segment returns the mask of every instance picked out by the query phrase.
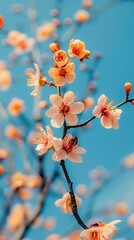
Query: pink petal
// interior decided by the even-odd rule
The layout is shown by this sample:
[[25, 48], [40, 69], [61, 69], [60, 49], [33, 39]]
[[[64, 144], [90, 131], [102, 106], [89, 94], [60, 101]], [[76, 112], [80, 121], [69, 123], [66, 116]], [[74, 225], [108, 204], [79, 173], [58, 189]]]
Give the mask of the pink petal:
[[111, 119], [105, 116], [102, 116], [101, 118], [101, 122], [102, 126], [108, 129], [112, 127], [112, 123]]
[[96, 106], [95, 107], [93, 110], [93, 115], [98, 118], [101, 117], [102, 113], [102, 111], [100, 107]]
[[56, 114], [55, 114], [51, 120], [51, 125], [57, 128], [60, 128], [64, 123], [64, 115], [62, 113], [58, 113]]
[[70, 104], [74, 102], [75, 96], [73, 92], [71, 91], [67, 91], [69, 92], [66, 92], [63, 98], [63, 100], [64, 104], [69, 106]]
[[46, 153], [48, 150], [48, 149], [44, 147], [45, 148], [43, 148], [39, 151], [38, 155], [42, 155]]
[[86, 153], [86, 150], [83, 148], [77, 145], [73, 147], [73, 153], [79, 154], [83, 154]]
[[65, 117], [66, 121], [71, 125], [76, 125], [78, 121], [78, 119], [76, 115], [72, 113], [69, 112]]
[[91, 232], [91, 230], [89, 229], [82, 231], [80, 235], [80, 237], [83, 237], [81, 238], [85, 237], [89, 237]]
[[58, 150], [62, 148], [62, 146], [63, 140], [60, 138], [53, 138], [53, 142], [55, 150]]
[[61, 207], [63, 205], [64, 201], [63, 199], [57, 199], [59, 200], [55, 201], [55, 205], [59, 207]]
[[52, 118], [56, 113], [57, 115], [58, 109], [58, 107], [54, 105], [55, 106], [50, 107], [46, 112], [46, 116]]
[[47, 126], [46, 125], [47, 134], [49, 135], [53, 135], [53, 133], [51, 129]]
[[71, 83], [75, 80], [76, 76], [76, 75], [73, 71], [72, 73], [66, 74], [65, 80], [69, 83]]
[[52, 154], [52, 159], [56, 161], [58, 161], [63, 160], [67, 158], [67, 154], [66, 154], [65, 150], [61, 149], [59, 150], [54, 152], [53, 156]]
[[78, 114], [82, 112], [84, 109], [84, 104], [81, 102], [74, 102], [76, 103], [72, 103], [70, 106], [70, 113]]
[[62, 97], [59, 96], [55, 94], [51, 94], [53, 95], [50, 95], [50, 101], [53, 105], [60, 106], [62, 103]]
[[63, 140], [63, 144], [65, 144], [69, 142], [71, 140], [72, 136], [71, 134], [67, 134], [64, 138]]
[[71, 153], [68, 153], [68, 159], [72, 161], [72, 162], [76, 162], [81, 163], [82, 161], [82, 157], [80, 155], [73, 152], [69, 152]]
[[119, 124], [117, 119], [115, 117], [112, 122], [112, 128], [117, 129], [119, 128]]
[[107, 103], [107, 99], [108, 99], [103, 93], [99, 98], [97, 102], [99, 106], [103, 106]]
[[54, 79], [56, 86], [64, 86], [65, 85], [65, 81], [64, 77], [59, 77]]

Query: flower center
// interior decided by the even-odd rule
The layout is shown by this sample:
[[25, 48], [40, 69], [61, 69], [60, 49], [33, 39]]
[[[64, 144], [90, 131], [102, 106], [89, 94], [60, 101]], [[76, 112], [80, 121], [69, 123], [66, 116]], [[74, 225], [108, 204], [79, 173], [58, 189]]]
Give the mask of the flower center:
[[62, 104], [59, 108], [59, 113], [63, 113], [64, 115], [68, 115], [66, 114], [70, 111], [70, 107], [67, 105]]
[[59, 72], [59, 75], [65, 77], [66, 72], [64, 68], [61, 68]]
[[65, 60], [66, 56], [65, 58], [65, 54], [61, 53], [58, 53], [56, 57], [55, 56], [55, 60], [58, 62], [59, 61]]
[[78, 144], [78, 140], [76, 136], [75, 138], [70, 139], [70, 141], [69, 141], [65, 144], [63, 145], [62, 149], [64, 149], [67, 153], [71, 152], [74, 146]]
[[79, 55], [80, 51], [80, 49], [76, 47], [74, 47], [73, 52], [74, 54]]
[[102, 108], [102, 115], [105, 115], [106, 117], [110, 117], [110, 109], [106, 108], [108, 107], [103, 107], [105, 108]]

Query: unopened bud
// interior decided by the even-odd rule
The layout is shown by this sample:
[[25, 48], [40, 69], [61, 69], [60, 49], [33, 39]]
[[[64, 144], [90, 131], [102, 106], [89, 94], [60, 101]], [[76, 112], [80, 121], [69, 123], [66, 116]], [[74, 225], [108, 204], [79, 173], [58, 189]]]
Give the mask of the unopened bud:
[[86, 50], [85, 53], [85, 57], [86, 59], [90, 59], [91, 52], [88, 50]]
[[134, 107], [134, 100], [131, 101], [133, 102], [131, 102]]
[[132, 86], [133, 85], [129, 82], [128, 82], [124, 84], [124, 87], [126, 91], [126, 98], [128, 98], [130, 90], [131, 90]]
[[51, 43], [49, 46], [50, 50], [54, 53], [59, 50], [60, 50], [60, 46], [59, 45], [55, 43]]
[[40, 76], [40, 82], [39, 80], [40, 86], [45, 86], [47, 83], [46, 78], [45, 78], [42, 76]]

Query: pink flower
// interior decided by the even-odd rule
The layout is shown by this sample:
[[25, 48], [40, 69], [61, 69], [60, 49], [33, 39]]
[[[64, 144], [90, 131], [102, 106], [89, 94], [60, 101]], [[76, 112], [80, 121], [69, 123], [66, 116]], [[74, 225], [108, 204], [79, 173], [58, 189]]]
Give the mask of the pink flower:
[[71, 91], [67, 91], [69, 92], [66, 92], [63, 98], [55, 94], [53, 94], [50, 96], [50, 100], [53, 105], [53, 106], [49, 108], [50, 109], [46, 112], [46, 116], [52, 118], [51, 121], [51, 125], [57, 128], [61, 127], [63, 124], [65, 119], [70, 125], [76, 125], [78, 121], [78, 119], [76, 115], [77, 114], [81, 113], [84, 109], [84, 104], [81, 102], [76, 102], [74, 103], [75, 96], [73, 92]]
[[98, 105], [93, 109], [93, 113], [95, 117], [100, 118], [101, 118], [101, 125], [102, 123], [103, 127], [108, 128], [115, 128], [115, 129], [119, 128], [118, 122], [118, 118], [119, 119], [122, 112], [122, 110], [114, 108], [115, 107], [112, 107], [113, 102], [110, 102], [108, 105], [108, 99], [104, 94], [100, 96], [98, 100]]
[[102, 222], [96, 223], [90, 226], [90, 228], [81, 232], [80, 236], [82, 239], [89, 240], [111, 240], [111, 237], [115, 236], [117, 229], [118, 228], [114, 226], [114, 225], [122, 221], [119, 220], [114, 220], [116, 221], [111, 222], [108, 224]]
[[40, 70], [38, 65], [34, 63], [35, 69], [35, 71], [33, 70], [27, 73], [28, 78], [27, 79], [27, 86], [35, 86], [35, 90], [33, 91], [32, 91], [31, 95], [35, 96], [39, 93], [40, 89], [40, 87], [45, 85], [46, 83], [46, 78], [42, 76], [41, 75]]
[[60, 161], [60, 160], [68, 158], [70, 161], [75, 162], [82, 162], [82, 157], [79, 155], [86, 153], [86, 150], [79, 146], [78, 145], [78, 141], [77, 137], [73, 138], [71, 134], [67, 134], [63, 139], [59, 139], [55, 138], [53, 139], [54, 147], [55, 151], [53, 155], [52, 154], [52, 159], [56, 161]]
[[[71, 198], [69, 192], [68, 192], [64, 194], [62, 198], [57, 200], [55, 203], [55, 204], [57, 207], [61, 207], [61, 208], [63, 212], [63, 213], [67, 214], [65, 213], [72, 213], [72, 207]], [[79, 197], [78, 199], [78, 197], [75, 193], [75, 199], [77, 207], [79, 207], [81, 205], [82, 201]]]
[[38, 144], [38, 147], [37, 145], [36, 150], [39, 150], [39, 155], [41, 155], [45, 154], [48, 150], [52, 148], [53, 144], [53, 134], [51, 130], [48, 126], [46, 126], [47, 134], [44, 130], [40, 125], [39, 130], [36, 131], [35, 134], [34, 138], [32, 142], [34, 143], [32, 144]]
[[74, 80], [76, 76], [75, 71], [74, 73], [75, 65], [73, 62], [68, 62], [65, 66], [58, 68], [57, 66], [52, 68], [51, 67], [48, 73], [50, 76], [50, 77], [54, 79], [56, 86], [64, 86], [66, 82], [68, 83], [72, 83]]

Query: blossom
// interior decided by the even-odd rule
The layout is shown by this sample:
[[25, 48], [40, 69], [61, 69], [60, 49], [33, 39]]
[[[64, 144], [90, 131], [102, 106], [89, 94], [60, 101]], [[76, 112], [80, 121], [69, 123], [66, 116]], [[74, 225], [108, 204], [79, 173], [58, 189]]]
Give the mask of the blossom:
[[73, 62], [69, 62], [64, 66], [59, 68], [56, 66], [52, 68], [50, 68], [48, 73], [50, 77], [54, 79], [56, 86], [64, 86], [65, 84], [65, 82], [70, 83], [72, 83], [74, 80], [76, 76], [75, 71], [74, 73], [75, 65]]
[[32, 38], [28, 38], [28, 36], [27, 35], [17, 31], [13, 30], [9, 32], [7, 38], [7, 43], [12, 46], [13, 46], [15, 50], [18, 54], [22, 54], [22, 53], [31, 51], [32, 48], [35, 42], [36, 41]]
[[80, 10], [76, 12], [74, 17], [77, 22], [79, 23], [83, 23], [89, 20], [90, 19], [90, 15], [87, 11], [83, 10]]
[[116, 221], [113, 221], [108, 224], [102, 222], [96, 223], [90, 226], [90, 228], [81, 232], [80, 236], [82, 239], [89, 240], [111, 240], [111, 237], [115, 236], [117, 229], [118, 228], [114, 226], [114, 225], [122, 221], [119, 220], [114, 220]]
[[21, 225], [23, 223], [26, 216], [26, 211], [24, 206], [20, 204], [16, 204], [12, 209], [10, 215], [8, 217], [8, 227], [11, 232], [13, 232], [17, 230]]
[[58, 67], [61, 67], [67, 64], [68, 60], [68, 57], [65, 51], [61, 50], [59, 50], [55, 52], [53, 58]]
[[17, 172], [13, 174], [10, 180], [10, 182], [12, 189], [16, 190], [17, 188], [24, 187], [26, 185], [27, 181], [27, 176], [20, 172]]
[[27, 79], [27, 86], [35, 86], [35, 90], [33, 91], [32, 91], [31, 95], [35, 96], [39, 93], [40, 89], [40, 86], [42, 86], [46, 84], [46, 78], [43, 76], [41, 76], [40, 70], [38, 65], [34, 63], [35, 69], [35, 71], [33, 70], [27, 73], [28, 78]]
[[4, 166], [1, 164], [0, 165], [0, 176], [4, 174], [5, 170]]
[[127, 168], [134, 168], [134, 152], [128, 155], [128, 156], [124, 158], [123, 162], [123, 166]]
[[39, 41], [44, 41], [48, 39], [48, 38], [52, 36], [52, 34], [54, 34], [56, 28], [55, 28], [54, 24], [50, 22], [47, 22], [45, 23], [38, 28], [37, 31], [37, 37]]
[[11, 84], [11, 75], [9, 71], [10, 70], [4, 69], [0, 69], [0, 91], [4, 91], [8, 90]]
[[4, 19], [0, 14], [0, 28], [1, 30], [4, 26]]
[[95, 117], [100, 118], [101, 118], [101, 125], [102, 123], [103, 127], [108, 128], [113, 128], [117, 129], [119, 127], [118, 124], [118, 119], [119, 119], [122, 112], [123, 111], [114, 107], [112, 107], [113, 102], [110, 102], [108, 105], [108, 99], [104, 94], [100, 96], [97, 103], [99, 104], [93, 109], [93, 113]]
[[71, 134], [67, 134], [63, 139], [59, 139], [55, 138], [53, 140], [55, 152], [54, 153], [52, 156], [52, 159], [56, 161], [60, 161], [60, 160], [68, 158], [70, 161], [75, 162], [82, 162], [82, 156], [81, 158], [80, 154], [83, 154], [87, 151], [78, 145], [78, 141], [77, 137], [73, 138]]
[[39, 155], [42, 155], [46, 153], [53, 145], [52, 138], [53, 140], [53, 134], [51, 130], [48, 126], [46, 126], [47, 134], [44, 130], [40, 125], [39, 130], [38, 129], [35, 133], [35, 135], [32, 142], [35, 144], [38, 144], [36, 148], [36, 150], [39, 150]]
[[70, 42], [69, 46], [68, 55], [71, 57], [75, 57], [81, 60], [82, 62], [84, 59], [85, 58], [89, 59], [90, 57], [90, 51], [86, 50], [85, 47], [85, 43], [82, 41], [78, 39], [72, 39]]
[[73, 92], [71, 91], [67, 91], [69, 92], [66, 92], [63, 98], [55, 94], [52, 94], [50, 97], [50, 102], [54, 105], [47, 110], [46, 112], [46, 116], [52, 118], [51, 121], [51, 125], [57, 128], [61, 127], [63, 124], [65, 119], [70, 125], [76, 125], [78, 121], [78, 119], [76, 115], [77, 114], [81, 113], [84, 109], [84, 104], [81, 102], [76, 102], [74, 103], [75, 96]]
[[18, 98], [13, 98], [9, 104], [8, 106], [8, 110], [11, 115], [16, 116], [20, 115], [24, 110], [24, 101]]
[[16, 140], [16, 141], [21, 139], [22, 138], [21, 133], [20, 133], [18, 128], [14, 125], [8, 125], [5, 130], [6, 136], [10, 139]]
[[[69, 193], [70, 192], [68, 192], [64, 194], [62, 198], [57, 200], [55, 203], [55, 204], [57, 207], [61, 207], [61, 210], [64, 211], [62, 212], [66, 214], [67, 213], [72, 213], [72, 204], [71, 197]], [[77, 208], [81, 205], [82, 201], [75, 193], [75, 199], [77, 207]]]

